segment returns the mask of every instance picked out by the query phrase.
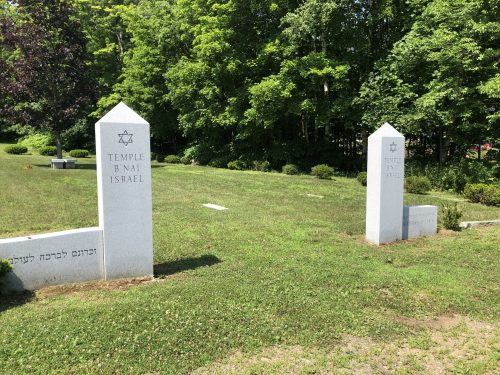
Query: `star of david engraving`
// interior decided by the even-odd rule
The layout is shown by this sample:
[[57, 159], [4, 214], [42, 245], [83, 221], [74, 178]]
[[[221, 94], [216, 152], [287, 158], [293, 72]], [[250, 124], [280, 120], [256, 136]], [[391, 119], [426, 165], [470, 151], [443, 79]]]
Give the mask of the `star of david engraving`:
[[394, 141], [391, 145], [390, 143], [390, 151], [392, 152], [396, 152], [397, 150], [397, 145]]
[[133, 134], [129, 134], [126, 130], [122, 133], [117, 135], [119, 136], [119, 141], [118, 143], [124, 144], [126, 146], [128, 146], [128, 144], [133, 143], [133, 138], [132, 140]]

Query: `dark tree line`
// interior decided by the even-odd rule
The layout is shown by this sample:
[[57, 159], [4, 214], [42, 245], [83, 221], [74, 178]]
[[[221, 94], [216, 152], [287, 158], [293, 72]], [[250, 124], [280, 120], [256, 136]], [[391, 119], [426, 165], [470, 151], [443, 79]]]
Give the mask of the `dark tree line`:
[[[47, 108], [72, 108], [64, 121], [64, 127], [71, 127], [79, 120], [89, 124], [122, 99], [151, 121], [154, 147], [164, 153], [185, 153], [203, 163], [214, 162], [223, 164], [232, 159], [268, 160], [276, 167], [288, 162], [309, 165], [324, 162], [346, 170], [361, 169], [367, 135], [385, 121], [389, 121], [408, 137], [411, 156], [424, 160], [445, 162], [448, 158], [463, 158], [472, 144], [499, 141], [498, 109], [499, 103], [499, 2], [495, 0], [302, 0], [201, 0], [165, 1], [62, 0], [2, 2], [1, 87], [27, 79], [18, 65], [47, 61], [48, 45], [81, 49], [70, 52], [79, 76], [72, 76], [62, 68], [61, 79], [69, 84], [46, 86], [57, 93], [54, 104], [38, 107], [40, 115], [21, 118], [10, 117], [13, 107], [18, 113], [19, 103], [39, 103], [41, 87], [53, 82], [46, 73], [42, 75], [51, 82], [40, 82], [36, 93], [27, 98], [29, 90], [20, 89], [18, 95], [10, 88], [2, 102], [4, 122], [59, 129]], [[47, 9], [52, 6], [67, 9], [68, 30], [55, 25], [64, 17], [64, 12], [51, 15]], [[27, 34], [26, 16], [36, 20], [42, 12], [46, 23], [32, 22], [31, 27], [43, 28]], [[34, 49], [25, 60], [19, 47], [22, 40], [30, 40]], [[61, 60], [47, 65], [71, 66], [60, 51], [53, 55]], [[82, 117], [76, 107], [85, 108], [91, 115]], [[81, 77], [86, 77], [84, 86], [78, 86]], [[16, 36], [19, 41], [16, 48], [11, 40]], [[86, 99], [91, 101], [90, 108], [83, 105]], [[59, 30], [55, 40], [51, 30]], [[74, 80], [76, 87], [70, 87], [69, 80]]]

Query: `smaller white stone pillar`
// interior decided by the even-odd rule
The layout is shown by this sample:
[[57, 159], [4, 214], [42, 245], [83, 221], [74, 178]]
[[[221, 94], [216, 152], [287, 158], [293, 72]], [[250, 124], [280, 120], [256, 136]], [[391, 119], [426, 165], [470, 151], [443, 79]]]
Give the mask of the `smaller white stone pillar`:
[[403, 198], [404, 180], [404, 163], [405, 137], [392, 127], [389, 123], [385, 123], [368, 138], [367, 196], [366, 201], [366, 240], [377, 245], [391, 242], [402, 239]]
[[122, 102], [96, 123], [96, 150], [98, 189], [99, 224], [103, 231], [105, 279], [149, 276], [153, 276], [152, 203], [150, 147], [150, 131], [148, 123]]

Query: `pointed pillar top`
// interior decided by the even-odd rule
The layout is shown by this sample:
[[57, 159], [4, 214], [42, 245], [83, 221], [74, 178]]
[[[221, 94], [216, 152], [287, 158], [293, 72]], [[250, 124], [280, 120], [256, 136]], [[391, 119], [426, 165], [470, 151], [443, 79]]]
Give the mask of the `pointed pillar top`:
[[117, 105], [103, 117], [97, 123], [111, 123], [134, 124], [147, 124], [149, 123], [145, 120], [123, 102], [121, 102]]
[[404, 138], [404, 136], [400, 133], [391, 125], [387, 122], [386, 122], [377, 130], [373, 133], [371, 134], [369, 138], [381, 138], [390, 137], [392, 138], [397, 137]]

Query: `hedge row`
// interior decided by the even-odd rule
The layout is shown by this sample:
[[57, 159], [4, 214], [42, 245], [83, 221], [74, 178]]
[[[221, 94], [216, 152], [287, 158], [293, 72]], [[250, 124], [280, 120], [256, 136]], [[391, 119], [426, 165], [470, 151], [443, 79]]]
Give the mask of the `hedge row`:
[[500, 206], [500, 185], [484, 184], [468, 184], [465, 186], [463, 194], [470, 202], [476, 203], [480, 203], [485, 205], [494, 206]]

